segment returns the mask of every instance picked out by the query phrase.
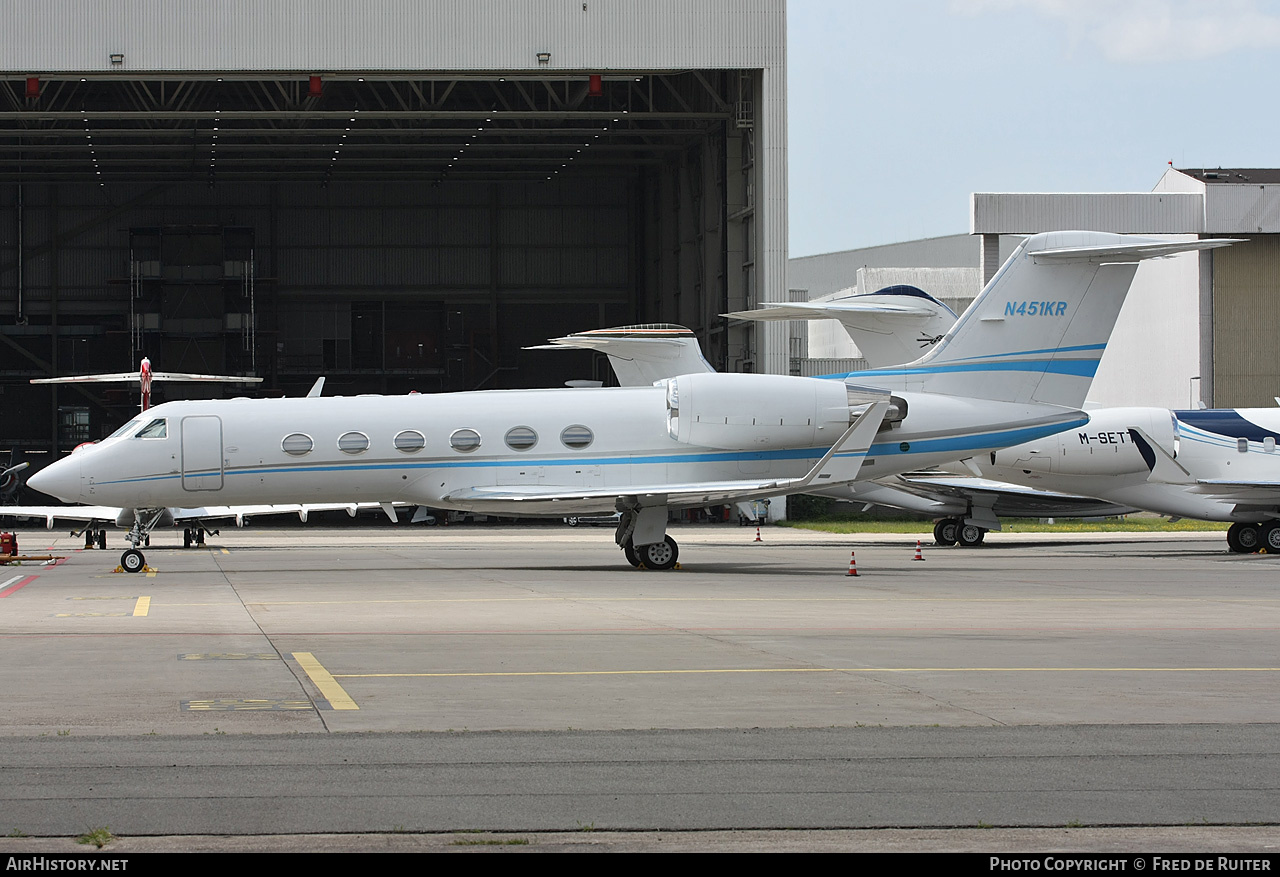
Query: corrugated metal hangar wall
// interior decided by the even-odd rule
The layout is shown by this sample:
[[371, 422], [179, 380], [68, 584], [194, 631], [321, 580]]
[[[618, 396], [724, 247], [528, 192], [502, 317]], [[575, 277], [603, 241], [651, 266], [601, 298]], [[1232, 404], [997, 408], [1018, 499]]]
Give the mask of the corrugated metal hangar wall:
[[0, 423], [0, 447], [60, 451], [108, 432], [136, 411], [136, 390], [30, 387], [29, 377], [129, 370], [146, 354], [157, 370], [257, 374], [267, 378], [260, 391], [189, 384], [183, 395], [302, 394], [321, 373], [332, 393], [429, 391], [556, 385], [570, 378], [611, 379], [606, 361], [588, 352], [555, 353], [520, 349], [572, 331], [638, 322], [675, 322], [696, 330], [713, 365], [728, 370], [786, 371], [786, 350], [746, 323], [730, 327], [718, 314], [750, 306], [771, 289], [785, 289], [785, 5], [784, 0], [440, 2], [237, 2], [175, 5], [154, 0], [55, 0], [32, 7], [7, 2], [0, 44], [0, 387], [7, 416]]

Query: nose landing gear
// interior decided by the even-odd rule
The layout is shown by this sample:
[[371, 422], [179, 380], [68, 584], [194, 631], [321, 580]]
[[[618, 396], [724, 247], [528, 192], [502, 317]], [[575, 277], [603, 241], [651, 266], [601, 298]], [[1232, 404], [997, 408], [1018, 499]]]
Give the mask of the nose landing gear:
[[120, 567], [126, 573], [137, 573], [146, 569], [145, 555], [138, 548], [142, 545], [149, 545], [149, 533], [159, 522], [165, 509], [134, 509], [134, 523], [126, 537], [132, 546], [121, 554]]

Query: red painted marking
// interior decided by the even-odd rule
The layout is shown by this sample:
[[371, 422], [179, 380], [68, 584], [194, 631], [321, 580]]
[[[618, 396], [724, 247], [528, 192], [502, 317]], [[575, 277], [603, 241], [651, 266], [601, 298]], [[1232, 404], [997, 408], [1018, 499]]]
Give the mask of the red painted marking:
[[0, 592], [0, 598], [8, 597], [12, 594], [38, 578], [38, 575], [31, 575]]

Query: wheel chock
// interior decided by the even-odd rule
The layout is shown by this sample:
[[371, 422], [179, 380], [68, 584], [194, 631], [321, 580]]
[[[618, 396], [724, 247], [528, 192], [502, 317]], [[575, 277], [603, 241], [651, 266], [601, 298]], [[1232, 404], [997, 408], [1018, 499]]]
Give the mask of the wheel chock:
[[681, 570], [682, 568], [681, 564], [678, 562], [674, 564], [673, 569], [676, 570]]

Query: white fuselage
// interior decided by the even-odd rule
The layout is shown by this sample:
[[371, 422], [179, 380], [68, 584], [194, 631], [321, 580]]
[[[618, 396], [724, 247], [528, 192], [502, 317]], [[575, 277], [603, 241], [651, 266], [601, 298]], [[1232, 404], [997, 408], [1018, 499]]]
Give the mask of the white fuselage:
[[[1168, 515], [1220, 521], [1257, 521], [1268, 516], [1223, 490], [1216, 496], [1213, 487], [1198, 482], [1218, 480], [1235, 482], [1280, 483], [1280, 456], [1274, 436], [1280, 432], [1280, 409], [1174, 411], [1157, 408], [1115, 408], [1090, 411], [1088, 424], [1000, 451], [976, 461], [984, 475], [1016, 484], [1095, 497]], [[1130, 428], [1140, 428], [1191, 474], [1185, 485], [1149, 480], [1152, 469], [1129, 433]]]
[[[727, 431], [725, 443], [708, 445], [674, 439], [667, 387], [490, 391], [447, 394], [169, 402], [147, 411], [134, 426], [53, 464], [32, 478], [31, 486], [64, 500], [138, 508], [219, 504], [400, 501], [445, 508], [529, 515], [562, 515], [614, 509], [615, 497], [628, 495], [635, 485], [657, 486], [803, 477], [841, 434], [829, 422], [831, 392], [844, 400], [845, 388], [819, 379], [739, 375], [700, 378], [750, 380], [761, 389], [752, 411], [738, 412], [745, 423], [712, 424]], [[910, 407], [904, 422], [880, 431], [861, 466], [846, 479], [879, 477], [991, 450], [1082, 423], [1081, 412], [1048, 405], [994, 402], [924, 394], [904, 394]], [[795, 397], [808, 394], [818, 408], [809, 440], [793, 444], [772, 440], [765, 433], [771, 410], [793, 411]], [[540, 488], [559, 489], [556, 501], [537, 504], [511, 499], [520, 489], [534, 493]], [[697, 405], [719, 418], [714, 391], [699, 391]], [[698, 412], [685, 400], [679, 413], [682, 430]], [[702, 504], [673, 494], [670, 505]], [[166, 424], [147, 437], [149, 425], [162, 418]], [[596, 495], [574, 498], [575, 488]], [[848, 407], [838, 415], [849, 423]]]

